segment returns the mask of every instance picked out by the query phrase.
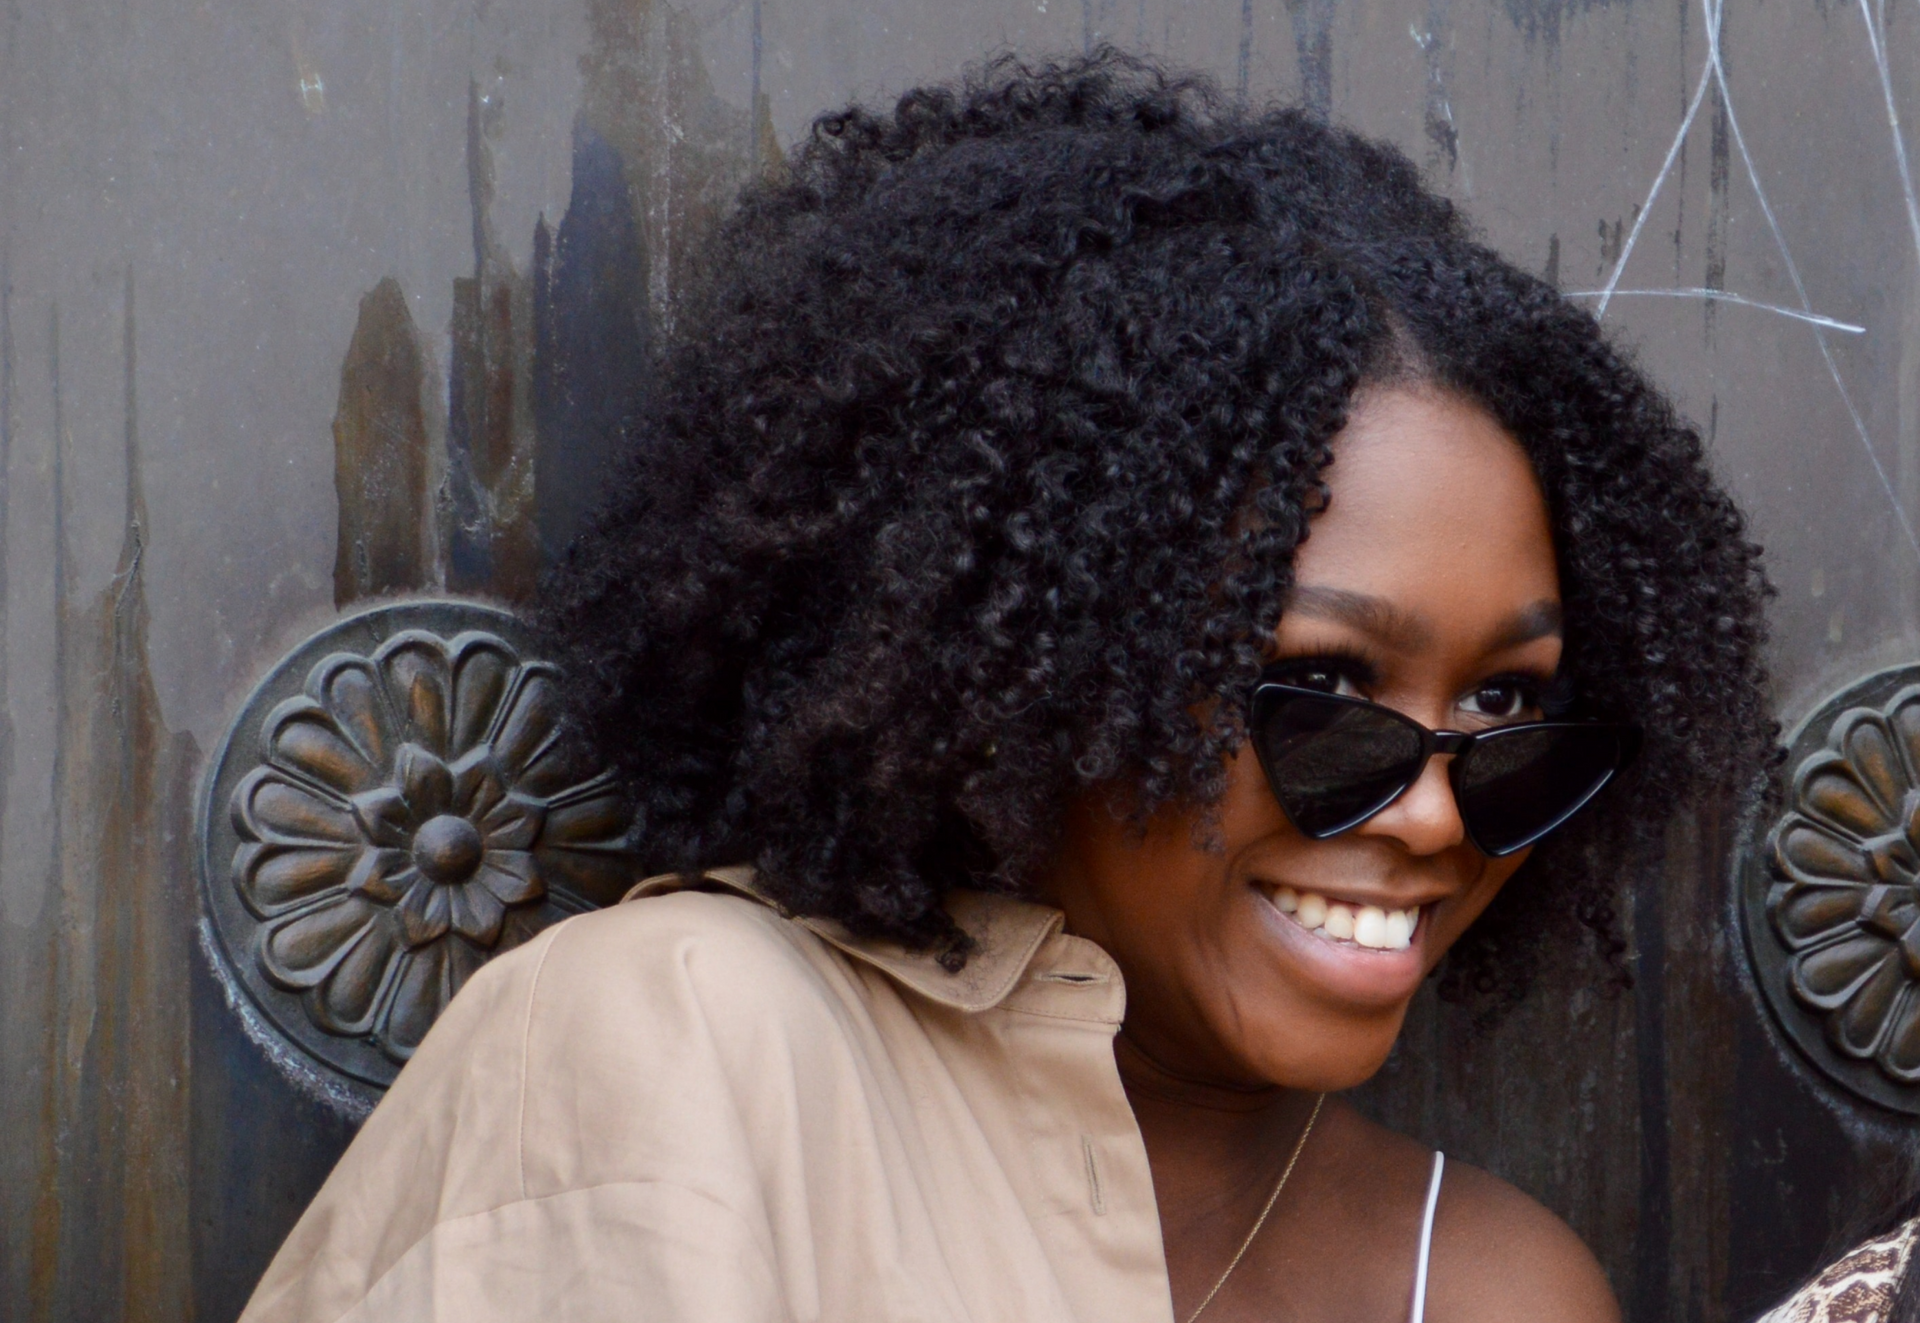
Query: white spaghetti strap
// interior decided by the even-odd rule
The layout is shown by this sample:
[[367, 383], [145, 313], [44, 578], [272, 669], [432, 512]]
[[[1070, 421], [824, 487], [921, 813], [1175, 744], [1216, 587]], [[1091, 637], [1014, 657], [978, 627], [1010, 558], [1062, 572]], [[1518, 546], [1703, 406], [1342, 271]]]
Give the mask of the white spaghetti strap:
[[1410, 1320], [1414, 1323], [1423, 1323], [1433, 1225], [1444, 1168], [1444, 1155], [1436, 1150], [1424, 1209], [1419, 1244]]

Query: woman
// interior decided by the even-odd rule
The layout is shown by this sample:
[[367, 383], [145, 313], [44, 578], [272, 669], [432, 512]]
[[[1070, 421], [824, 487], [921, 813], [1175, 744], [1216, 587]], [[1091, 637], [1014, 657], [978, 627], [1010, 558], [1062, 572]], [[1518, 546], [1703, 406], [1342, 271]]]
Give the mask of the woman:
[[1852, 1247], [1819, 1269], [1803, 1286], [1761, 1318], [1758, 1323], [1920, 1323], [1920, 1272], [1915, 1271], [1914, 1248], [1920, 1237], [1920, 1185], [1911, 1171], [1904, 1173], [1898, 1197], [1882, 1199], [1837, 1240]]
[[644, 836], [662, 870], [625, 905], [567, 922], [484, 969], [447, 1011], [289, 1240], [249, 1307], [249, 1320], [417, 1318], [1312, 1320], [1610, 1320], [1618, 1315], [1598, 1264], [1563, 1224], [1505, 1183], [1369, 1123], [1335, 1096], [1379, 1068], [1419, 983], [1447, 957], [1454, 992], [1511, 1001], [1542, 958], [1617, 961], [1612, 891], [1681, 803], [1744, 785], [1765, 749], [1758, 556], [1690, 431], [1579, 310], [1480, 246], [1399, 154], [1289, 111], [1257, 115], [1111, 52], [1059, 69], [998, 62], [965, 83], [823, 118], [781, 178], [750, 191], [711, 254], [711, 281], [661, 372], [658, 404], [598, 524], [554, 581], [544, 614], [590, 694], [581, 721], [632, 778]]

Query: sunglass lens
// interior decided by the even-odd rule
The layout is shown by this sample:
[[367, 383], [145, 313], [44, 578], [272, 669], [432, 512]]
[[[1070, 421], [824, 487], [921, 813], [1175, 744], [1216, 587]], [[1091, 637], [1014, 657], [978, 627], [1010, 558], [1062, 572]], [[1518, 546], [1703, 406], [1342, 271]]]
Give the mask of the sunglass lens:
[[1253, 733], [1256, 747], [1276, 798], [1296, 827], [1310, 837], [1325, 838], [1339, 833], [1372, 815], [1405, 790], [1421, 771], [1423, 745], [1418, 727], [1376, 707], [1333, 697], [1268, 689], [1256, 696]]
[[1490, 857], [1508, 854], [1534, 842], [1569, 819], [1603, 787], [1622, 763], [1626, 744], [1617, 728], [1600, 724], [1528, 725], [1482, 735], [1457, 762], [1453, 778], [1460, 811], [1475, 844]]

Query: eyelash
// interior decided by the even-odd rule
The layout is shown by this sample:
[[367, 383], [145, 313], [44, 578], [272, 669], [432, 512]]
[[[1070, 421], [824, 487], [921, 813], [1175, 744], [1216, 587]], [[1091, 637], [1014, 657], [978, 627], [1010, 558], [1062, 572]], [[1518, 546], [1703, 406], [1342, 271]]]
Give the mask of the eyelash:
[[1268, 664], [1263, 670], [1263, 677], [1282, 683], [1296, 683], [1310, 672], [1324, 672], [1338, 679], [1349, 681], [1364, 691], [1378, 683], [1381, 668], [1373, 659], [1357, 649], [1333, 647], [1312, 654], [1285, 658]]
[[[1298, 683], [1310, 673], [1319, 672], [1350, 683], [1364, 693], [1378, 682], [1380, 667], [1373, 659], [1357, 649], [1333, 647], [1308, 655], [1284, 658], [1268, 664], [1263, 670], [1263, 678], [1283, 683]], [[1556, 719], [1567, 714], [1573, 705], [1571, 681], [1563, 671], [1545, 679], [1539, 675], [1519, 672], [1507, 672], [1485, 677], [1476, 684], [1475, 691], [1508, 684], [1520, 690], [1529, 708], [1539, 711], [1545, 719]]]

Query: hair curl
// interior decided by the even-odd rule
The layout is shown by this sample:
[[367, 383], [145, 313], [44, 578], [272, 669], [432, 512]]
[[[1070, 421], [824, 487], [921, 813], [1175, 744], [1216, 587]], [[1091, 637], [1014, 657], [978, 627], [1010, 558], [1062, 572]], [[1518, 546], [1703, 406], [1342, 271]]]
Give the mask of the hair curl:
[[1358, 387], [1413, 376], [1475, 399], [1525, 445], [1550, 506], [1565, 599], [1565, 668], [1585, 708], [1643, 725], [1643, 755], [1599, 804], [1541, 850], [1454, 953], [1451, 987], [1511, 999], [1524, 990], [1546, 935], [1576, 916], [1619, 967], [1614, 906], [1626, 851], [1647, 846], [1683, 803], [1750, 785], [1772, 743], [1763, 694], [1763, 574], [1739, 512], [1710, 476], [1699, 437], [1581, 310], [1481, 245], [1399, 152], [1290, 109], [1255, 112], [1230, 103], [1205, 81], [1108, 50], [1058, 66], [997, 59], [958, 84], [909, 91], [888, 115], [855, 106], [820, 118], [779, 177], [750, 188], [721, 230], [604, 511], [551, 579], [540, 616], [584, 689], [581, 723], [632, 782], [652, 864], [667, 870], [751, 860], [771, 894], [794, 911], [965, 954], [939, 902], [955, 884], [1019, 892], [1053, 845], [1066, 802], [1083, 788], [1122, 778], [1142, 814], [1175, 799], [1217, 802], [1225, 757], [1245, 739], [1242, 710], [1290, 589], [1292, 556], [1326, 497], [1321, 475]]

